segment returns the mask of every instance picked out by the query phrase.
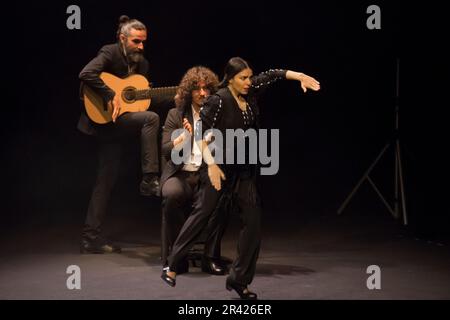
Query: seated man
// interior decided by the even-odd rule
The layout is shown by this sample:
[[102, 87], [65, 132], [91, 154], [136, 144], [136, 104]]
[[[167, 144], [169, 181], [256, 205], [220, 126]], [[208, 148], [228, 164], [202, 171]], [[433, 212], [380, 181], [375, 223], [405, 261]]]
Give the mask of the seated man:
[[155, 112], [149, 111], [125, 113], [119, 116], [120, 106], [120, 94], [116, 94], [100, 77], [102, 72], [108, 72], [120, 78], [125, 78], [133, 74], [139, 74], [148, 78], [148, 62], [144, 56], [144, 44], [147, 38], [147, 29], [145, 25], [137, 20], [122, 15], [117, 33], [117, 42], [102, 47], [97, 56], [84, 67], [79, 76], [83, 86], [88, 86], [113, 108], [112, 116], [113, 122], [105, 124], [96, 124], [89, 118], [84, 109], [80, 117], [78, 127], [83, 133], [95, 136], [98, 143], [98, 156], [99, 160], [97, 178], [92, 193], [82, 234], [82, 240], [80, 249], [81, 253], [100, 253], [121, 252], [121, 248], [107, 240], [101, 235], [101, 229], [118, 175], [123, 147], [130, 137], [140, 136], [142, 157], [141, 165], [143, 177], [140, 187], [140, 193], [145, 196], [159, 196], [159, 180], [158, 176], [159, 168], [158, 143], [159, 117]]
[[[202, 103], [209, 94], [217, 90], [218, 78], [212, 71], [205, 67], [197, 66], [188, 70], [181, 80], [175, 99], [176, 108], [170, 109], [165, 122], [162, 140], [162, 153], [167, 163], [162, 172], [161, 181], [163, 202], [162, 214], [163, 223], [162, 227], [163, 241], [162, 259], [165, 266], [167, 263], [168, 249], [175, 241], [180, 230], [186, 219], [186, 207], [192, 210], [191, 204], [199, 201], [203, 188], [199, 178], [199, 169], [202, 162], [202, 156], [198, 147], [189, 134], [181, 134], [173, 140], [171, 140], [172, 133], [178, 129], [185, 129], [193, 136], [197, 123], [200, 119], [199, 114]], [[198, 234], [204, 232], [206, 236], [202, 266], [202, 271], [212, 274], [219, 275], [225, 274], [226, 268], [221, 262], [220, 246], [227, 220], [225, 213], [217, 209], [206, 226], [189, 225], [184, 227], [195, 229]], [[186, 143], [191, 143], [192, 151], [188, 158], [188, 163], [175, 164], [171, 159], [172, 148], [180, 148]], [[186, 260], [179, 268], [179, 272], [187, 272], [188, 264]]]

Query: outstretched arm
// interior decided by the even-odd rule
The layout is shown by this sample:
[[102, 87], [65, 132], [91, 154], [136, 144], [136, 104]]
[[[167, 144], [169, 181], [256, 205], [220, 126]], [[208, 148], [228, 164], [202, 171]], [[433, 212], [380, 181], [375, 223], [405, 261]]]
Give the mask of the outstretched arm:
[[290, 80], [296, 80], [301, 82], [301, 87], [305, 93], [308, 89], [316, 91], [320, 90], [320, 83], [315, 79], [303, 73], [290, 70], [276, 69], [271, 69], [261, 73], [252, 77], [252, 87], [253, 93], [257, 95], [264, 91], [269, 85], [279, 80], [285, 79]]

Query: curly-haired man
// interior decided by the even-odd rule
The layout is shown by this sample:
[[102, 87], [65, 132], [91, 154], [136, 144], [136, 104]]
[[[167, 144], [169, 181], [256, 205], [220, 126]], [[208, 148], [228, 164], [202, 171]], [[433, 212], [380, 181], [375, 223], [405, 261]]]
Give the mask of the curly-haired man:
[[[197, 66], [188, 70], [183, 77], [178, 88], [175, 100], [176, 107], [169, 111], [164, 125], [162, 141], [162, 154], [167, 162], [162, 173], [161, 180], [163, 203], [163, 224], [162, 229], [163, 239], [162, 262], [167, 265], [168, 250], [176, 241], [183, 243], [183, 239], [177, 239], [181, 226], [192, 229], [197, 235], [206, 234], [204, 253], [202, 260], [202, 271], [212, 274], [219, 275], [225, 274], [226, 268], [220, 259], [220, 244], [226, 223], [226, 215], [216, 209], [209, 219], [207, 225], [196, 223], [197, 217], [206, 208], [215, 207], [217, 203], [208, 200], [205, 196], [207, 188], [212, 188], [205, 172], [201, 170], [202, 162], [202, 155], [197, 145], [191, 137], [196, 135], [197, 124], [200, 119], [199, 112], [206, 97], [217, 90], [218, 78], [216, 74], [206, 67]], [[191, 143], [191, 155], [185, 155], [187, 160], [180, 164], [175, 164], [170, 157], [173, 148], [179, 149], [187, 143]], [[178, 267], [178, 273], [188, 271], [188, 262], [183, 260]], [[185, 129], [186, 131], [172, 139], [174, 130]]]

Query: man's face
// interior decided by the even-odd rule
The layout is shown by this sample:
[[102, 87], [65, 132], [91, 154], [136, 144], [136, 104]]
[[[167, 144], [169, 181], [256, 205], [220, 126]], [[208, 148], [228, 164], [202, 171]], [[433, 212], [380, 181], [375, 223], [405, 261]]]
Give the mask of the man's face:
[[121, 41], [125, 48], [126, 54], [131, 61], [135, 62], [139, 62], [143, 58], [144, 46], [145, 42], [147, 39], [147, 33], [145, 30], [141, 30], [131, 29], [128, 37], [122, 34], [120, 36]]
[[195, 108], [196, 107], [201, 107], [206, 97], [210, 94], [210, 90], [206, 87], [206, 83], [204, 81], [200, 81], [197, 85], [192, 92], [192, 102]]

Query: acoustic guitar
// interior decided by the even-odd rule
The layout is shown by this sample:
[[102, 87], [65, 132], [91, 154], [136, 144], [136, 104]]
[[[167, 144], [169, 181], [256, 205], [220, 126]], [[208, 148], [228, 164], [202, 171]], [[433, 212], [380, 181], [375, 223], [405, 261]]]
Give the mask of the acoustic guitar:
[[[129, 112], [133, 112], [146, 111], [150, 105], [150, 99], [156, 96], [175, 96], [177, 87], [175, 86], [171, 87], [149, 88], [148, 80], [143, 75], [135, 74], [123, 79], [106, 72], [101, 72], [100, 77], [108, 87], [112, 89], [119, 98], [120, 102], [120, 107], [119, 116], [124, 113]], [[83, 91], [84, 105], [89, 118], [96, 123], [101, 124], [105, 124], [112, 121], [112, 107], [107, 103], [87, 85], [83, 85]]]

